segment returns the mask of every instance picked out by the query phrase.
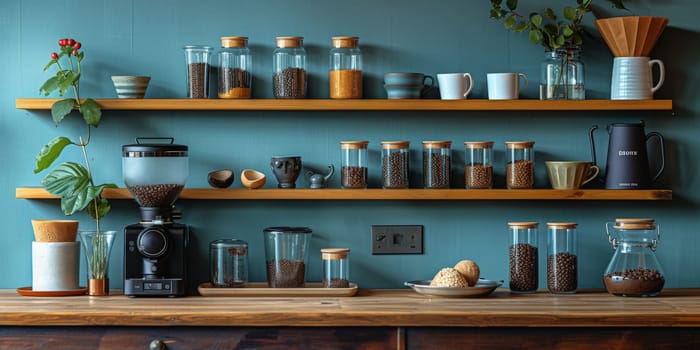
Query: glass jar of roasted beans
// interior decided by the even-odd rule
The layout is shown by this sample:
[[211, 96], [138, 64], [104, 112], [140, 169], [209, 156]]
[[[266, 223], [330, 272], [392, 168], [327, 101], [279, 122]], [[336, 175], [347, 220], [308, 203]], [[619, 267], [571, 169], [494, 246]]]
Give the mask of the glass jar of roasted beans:
[[493, 186], [493, 141], [477, 141], [475, 142], [464, 142], [465, 148], [465, 185], [466, 189], [491, 189]]
[[423, 172], [424, 188], [450, 188], [451, 156], [451, 141], [423, 141]]
[[534, 187], [534, 141], [505, 141], [506, 149], [506, 187], [509, 189], [530, 189]]
[[209, 71], [212, 52], [213, 48], [208, 46], [194, 45], [184, 46], [184, 50], [187, 68], [187, 97], [199, 99], [204, 98], [209, 98]]
[[321, 248], [323, 267], [322, 287], [327, 288], [350, 288], [349, 271], [349, 253], [350, 249], [346, 248]]
[[509, 262], [510, 280], [509, 285], [512, 293], [535, 293], [538, 287], [538, 239], [537, 235], [538, 227], [538, 222], [508, 222], [510, 237], [511, 235], [509, 250]]
[[623, 219], [619, 218], [612, 222], [605, 223], [609, 241], [615, 250], [612, 258], [604, 273], [603, 280], [606, 288], [609, 293], [620, 296], [656, 296], [661, 292], [665, 283], [664, 273], [655, 254], [656, 247], [660, 240], [660, 234], [659, 225], [652, 219]]
[[367, 151], [368, 141], [341, 141], [341, 184], [342, 188], [349, 188], [353, 189], [362, 188], [367, 188], [368, 176], [367, 157], [368, 153]]
[[299, 36], [281, 36], [276, 38], [276, 48], [273, 52], [273, 94], [276, 99], [299, 99], [307, 97], [307, 56], [306, 51], [303, 46], [303, 37]]
[[252, 61], [250, 51], [247, 46], [248, 37], [240, 36], [226, 36], [221, 38], [221, 49], [218, 54], [218, 98], [250, 98], [251, 94], [252, 70]]
[[547, 224], [547, 283], [548, 289], [551, 293], [562, 294], [572, 294], [576, 292], [578, 279], [578, 270], [576, 232], [577, 224], [568, 222], [551, 222]]
[[386, 189], [392, 189], [409, 188], [409, 141], [381, 141], [382, 149], [382, 187]]
[[359, 38], [355, 36], [338, 36], [332, 38], [332, 48], [329, 54], [330, 60], [329, 83], [329, 94], [331, 99], [357, 99], [362, 98], [362, 55], [358, 45]]

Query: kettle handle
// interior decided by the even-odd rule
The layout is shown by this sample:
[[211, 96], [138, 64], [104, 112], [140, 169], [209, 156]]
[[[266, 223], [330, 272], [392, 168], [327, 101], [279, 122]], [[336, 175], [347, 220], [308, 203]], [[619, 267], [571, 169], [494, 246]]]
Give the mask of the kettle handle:
[[[655, 175], [651, 178], [651, 183], [655, 182], [661, 175], [665, 167], [665, 156], [664, 143], [663, 136], [658, 132], [651, 132], [646, 135], [646, 143], [648, 148], [650, 140], [655, 137], [659, 139], [660, 152], [660, 156], [659, 163], [660, 163], [659, 168]], [[647, 154], [649, 157], [649, 152], [647, 149]]]
[[589, 132], [590, 138], [590, 143], [591, 149], [592, 161], [593, 165], [597, 165], [596, 158], [596, 152], [594, 138], [594, 131], [599, 128], [598, 127], [597, 125], [593, 125], [590, 130]]

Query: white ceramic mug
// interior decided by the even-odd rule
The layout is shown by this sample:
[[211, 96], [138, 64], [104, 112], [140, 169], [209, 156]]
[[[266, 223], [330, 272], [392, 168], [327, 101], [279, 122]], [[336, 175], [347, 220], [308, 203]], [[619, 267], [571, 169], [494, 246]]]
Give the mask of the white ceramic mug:
[[442, 74], [437, 74], [439, 88], [441, 99], [446, 100], [451, 100], [466, 99], [468, 95], [472, 90], [473, 86], [473, 81], [472, 76], [468, 73], [444, 73]]
[[488, 91], [488, 98], [491, 100], [504, 100], [519, 99], [520, 82], [520, 78], [523, 78], [524, 84], [523, 89], [527, 88], [528, 83], [528, 79], [526, 75], [522, 73], [487, 73]]
[[[612, 74], [611, 95], [611, 100], [644, 100], [653, 98], [653, 93], [661, 87], [665, 79], [665, 68], [662, 61], [656, 59], [652, 60], [648, 57], [615, 57]], [[658, 65], [659, 71], [659, 81], [653, 86], [652, 68], [654, 64]]]
[[70, 242], [40, 242], [32, 241], [32, 291], [62, 291], [79, 289], [79, 272], [80, 242], [76, 241]]

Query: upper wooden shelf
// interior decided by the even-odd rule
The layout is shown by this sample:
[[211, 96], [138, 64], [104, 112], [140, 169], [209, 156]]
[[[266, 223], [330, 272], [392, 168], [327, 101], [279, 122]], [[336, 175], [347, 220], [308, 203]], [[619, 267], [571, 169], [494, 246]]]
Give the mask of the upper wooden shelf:
[[[374, 99], [335, 100], [329, 99], [96, 99], [104, 110], [268, 110], [273, 111], [296, 110], [318, 111], [389, 110], [476, 111], [510, 111], [523, 110], [544, 111], [549, 110], [558, 111], [623, 110], [672, 110], [672, 100], [636, 100], [632, 101], [620, 100], [542, 100], [527, 99], [498, 101], [480, 99], [456, 100], [447, 101], [434, 99], [404, 99], [398, 100]], [[39, 110], [50, 110], [52, 104], [58, 99], [38, 98], [17, 98], [16, 109]]]
[[[541, 189], [519, 190], [497, 189], [484, 190], [444, 189], [433, 190], [429, 189], [271, 189], [257, 189], [253, 190], [240, 188], [228, 189], [198, 188], [186, 188], [181, 192], [180, 199], [229, 200], [672, 200], [672, 191], [667, 189], [633, 190], [610, 190], [598, 189], [564, 190]], [[16, 199], [57, 199], [42, 188], [34, 187], [16, 189]], [[104, 197], [110, 199], [133, 199], [127, 188], [118, 189], [105, 189]]]

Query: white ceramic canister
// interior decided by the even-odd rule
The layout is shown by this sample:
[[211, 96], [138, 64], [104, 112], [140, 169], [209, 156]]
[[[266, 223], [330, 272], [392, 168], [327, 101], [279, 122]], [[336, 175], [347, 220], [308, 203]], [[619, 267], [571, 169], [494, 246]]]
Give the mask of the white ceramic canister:
[[76, 241], [70, 242], [40, 242], [32, 241], [32, 291], [62, 291], [79, 289], [79, 272], [80, 242]]

